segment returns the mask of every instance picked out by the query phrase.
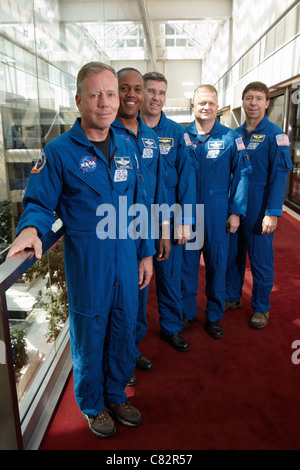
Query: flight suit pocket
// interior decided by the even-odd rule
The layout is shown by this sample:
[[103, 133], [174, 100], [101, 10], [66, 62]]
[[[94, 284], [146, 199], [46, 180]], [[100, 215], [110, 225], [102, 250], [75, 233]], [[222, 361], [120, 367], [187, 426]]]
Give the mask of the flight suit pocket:
[[278, 165], [279, 169], [283, 171], [288, 171], [290, 170], [292, 165], [291, 162], [291, 158], [289, 149], [282, 151], [280, 154]]
[[86, 189], [94, 198], [100, 202], [101, 196], [101, 195], [98, 190], [98, 189], [95, 188], [90, 184], [86, 181], [82, 179], [79, 175], [75, 174], [72, 170], [68, 169], [68, 172], [74, 180], [75, 184], [79, 184], [82, 189]]

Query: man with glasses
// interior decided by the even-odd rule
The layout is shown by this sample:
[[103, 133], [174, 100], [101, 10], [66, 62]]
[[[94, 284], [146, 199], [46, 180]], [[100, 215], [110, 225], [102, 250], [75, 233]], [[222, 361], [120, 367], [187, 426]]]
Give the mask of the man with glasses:
[[160, 150], [166, 169], [166, 182], [168, 203], [169, 207], [179, 204], [182, 210], [182, 218], [177, 221], [174, 217], [171, 221], [171, 251], [169, 259], [160, 264], [154, 259], [154, 265], [156, 276], [156, 289], [158, 302], [160, 326], [160, 337], [178, 351], [183, 352], [189, 351], [190, 347], [188, 343], [180, 334], [183, 318], [181, 295], [181, 271], [183, 247], [190, 236], [190, 226], [192, 225], [194, 212], [184, 213], [184, 205], [195, 206], [195, 179], [194, 170], [188, 147], [184, 138], [184, 130], [181, 125], [167, 118], [163, 110], [166, 99], [167, 81], [163, 74], [153, 72], [143, 75], [145, 88], [144, 95], [144, 100], [141, 105], [140, 114], [143, 121], [156, 132], [160, 146]]

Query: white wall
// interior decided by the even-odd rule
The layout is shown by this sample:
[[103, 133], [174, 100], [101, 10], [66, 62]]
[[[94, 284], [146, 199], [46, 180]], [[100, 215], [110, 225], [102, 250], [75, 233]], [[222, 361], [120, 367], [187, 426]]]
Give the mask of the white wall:
[[[158, 61], [157, 66], [157, 71], [164, 74], [168, 81], [168, 87], [166, 103], [166, 107], [182, 108], [183, 107], [190, 107], [190, 98], [192, 95], [194, 90], [201, 82], [201, 61], [185, 60], [180, 61], [176, 60], [172, 61], [168, 60], [169, 61]], [[152, 71], [150, 62], [142, 61], [131, 61], [113, 62], [111, 64], [117, 72], [120, 68], [129, 67], [137, 68], [142, 74]]]
[[[269, 88], [294, 78], [299, 78], [300, 70], [300, 44], [299, 19], [296, 14], [300, 12], [294, 8], [275, 25], [274, 24], [288, 7], [295, 3], [291, 0], [264, 0], [266, 1], [253, 0], [249, 2], [245, 0], [233, 0], [232, 36], [230, 29], [230, 20], [226, 23], [213, 43], [210, 51], [206, 59], [203, 63], [203, 81], [215, 84], [219, 91], [219, 104], [221, 109], [230, 106], [232, 112], [241, 106], [241, 97], [244, 87], [250, 82], [258, 80], [266, 83]], [[236, 125], [233, 112], [231, 118], [231, 125]], [[244, 53], [250, 50], [249, 55]]]
[[[232, 26], [230, 20], [226, 22], [219, 32], [217, 38], [213, 41], [212, 46], [206, 58], [203, 62], [203, 81], [209, 83], [216, 83], [232, 65], [236, 63], [267, 31], [294, 2], [294, 0], [249, 0], [233, 0]], [[299, 52], [295, 57], [299, 56]]]
[[277, 21], [280, 17], [296, 0], [233, 0], [233, 8], [232, 12], [233, 24], [233, 35], [232, 58], [234, 63]]
[[219, 78], [225, 74], [231, 64], [230, 56], [231, 50], [231, 41], [230, 36], [231, 20], [228, 20], [224, 25], [220, 27], [218, 36], [216, 38], [212, 43], [211, 47], [206, 57], [203, 61], [202, 78], [202, 82], [208, 84], [215, 84]]
[[168, 81], [168, 90], [166, 104], [167, 107], [190, 107], [191, 100], [194, 90], [201, 82], [201, 61], [187, 60], [181, 61], [166, 61], [164, 67], [164, 71], [162, 70]]

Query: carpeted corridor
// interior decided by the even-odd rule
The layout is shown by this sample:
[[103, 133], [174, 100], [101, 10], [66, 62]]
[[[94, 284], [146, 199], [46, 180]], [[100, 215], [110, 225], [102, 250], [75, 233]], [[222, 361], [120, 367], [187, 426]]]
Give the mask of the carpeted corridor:
[[[299, 423], [300, 419], [300, 251], [300, 222], [285, 212], [275, 233], [275, 283], [271, 298], [270, 324], [263, 330], [253, 330], [248, 325], [251, 315], [250, 301], [252, 282], [248, 264], [241, 309], [227, 311], [222, 322], [225, 333], [223, 340], [214, 340], [204, 330], [204, 311], [205, 307], [204, 284], [204, 266], [201, 262], [198, 302], [198, 322], [183, 335], [192, 347], [188, 353], [177, 352], [159, 338], [159, 328], [154, 278], [150, 287], [148, 306], [148, 332], [142, 344], [141, 351], [156, 364], [152, 372], [135, 371], [138, 381], [137, 387], [127, 388], [129, 400], [141, 410], [144, 422], [138, 427], [130, 429], [116, 423], [117, 433], [110, 439], [100, 439], [92, 435], [75, 402], [73, 390], [73, 379], [71, 375], [52, 421], [40, 447], [41, 450], [186, 450], [277, 450], [300, 449]], [[295, 341], [299, 341], [298, 351], [291, 347]]]

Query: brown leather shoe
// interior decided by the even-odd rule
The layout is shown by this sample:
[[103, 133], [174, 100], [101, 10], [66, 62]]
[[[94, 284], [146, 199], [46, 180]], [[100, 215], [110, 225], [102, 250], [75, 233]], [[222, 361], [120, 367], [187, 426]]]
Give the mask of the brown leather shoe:
[[96, 436], [102, 438], [110, 437], [115, 434], [116, 430], [114, 422], [108, 412], [106, 408], [100, 413], [96, 417], [91, 417], [85, 413], [82, 413], [85, 419], [87, 419], [89, 423], [89, 428], [92, 433]]
[[268, 323], [269, 317], [269, 312], [263, 313], [254, 312], [250, 322], [250, 327], [254, 328], [259, 329], [266, 327]]
[[237, 309], [242, 307], [242, 305], [241, 301], [235, 302], [225, 301], [225, 306], [224, 311], [225, 311], [229, 309]]
[[106, 403], [107, 407], [110, 413], [121, 423], [126, 426], [133, 427], [138, 426], [142, 421], [142, 416], [139, 410], [133, 406], [128, 400], [126, 403], [118, 404]]

